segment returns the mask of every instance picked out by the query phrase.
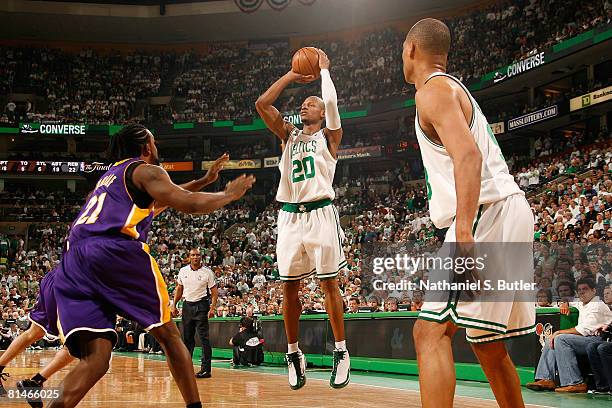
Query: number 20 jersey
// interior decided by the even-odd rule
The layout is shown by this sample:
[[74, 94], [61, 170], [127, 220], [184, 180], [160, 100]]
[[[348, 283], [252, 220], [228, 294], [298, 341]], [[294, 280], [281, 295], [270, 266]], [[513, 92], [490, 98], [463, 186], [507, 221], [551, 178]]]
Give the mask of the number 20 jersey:
[[139, 208], [134, 202], [128, 191], [126, 183], [126, 171], [131, 164], [142, 160], [138, 158], [132, 158], [114, 163], [104, 175], [98, 181], [93, 192], [72, 225], [68, 240], [70, 244], [93, 237], [108, 238], [129, 238], [146, 242], [147, 237], [153, 217], [153, 208]]
[[277, 201], [288, 203], [298, 203], [311, 202], [326, 199], [334, 200], [335, 194], [332, 186], [337, 162], [328, 150], [326, 138], [322, 129], [311, 135], [304, 134], [301, 130], [295, 128], [288, 137], [279, 165], [281, 176], [280, 182], [276, 197]]

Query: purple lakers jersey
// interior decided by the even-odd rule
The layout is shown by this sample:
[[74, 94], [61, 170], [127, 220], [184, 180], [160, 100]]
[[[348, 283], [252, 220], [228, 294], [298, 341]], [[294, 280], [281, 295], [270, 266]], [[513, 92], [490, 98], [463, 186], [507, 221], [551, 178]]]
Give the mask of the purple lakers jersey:
[[145, 242], [153, 217], [153, 208], [139, 208], [134, 202], [128, 191], [125, 176], [129, 165], [140, 160], [139, 158], [132, 158], [115, 163], [109, 169], [98, 181], [89, 199], [72, 225], [68, 240], [70, 244], [93, 237], [123, 237], [135, 239]]

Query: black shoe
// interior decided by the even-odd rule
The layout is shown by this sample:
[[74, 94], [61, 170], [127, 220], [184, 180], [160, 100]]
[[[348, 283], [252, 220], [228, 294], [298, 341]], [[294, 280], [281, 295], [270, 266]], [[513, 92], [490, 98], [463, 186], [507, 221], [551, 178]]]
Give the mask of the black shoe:
[[210, 370], [201, 369], [201, 371], [196, 374], [196, 378], [211, 378], [211, 374]]
[[302, 352], [298, 350], [297, 352], [289, 353], [286, 354], [286, 361], [288, 365], [289, 379], [289, 385], [292, 390], [297, 390], [301, 388], [305, 385], [306, 381], [305, 371], [306, 367], [306, 362], [305, 357]]
[[2, 372], [1, 374], [0, 372], [0, 397], [6, 396], [7, 394], [7, 392], [3, 385], [2, 381], [7, 381], [10, 376], [8, 373], [6, 373]]
[[[26, 379], [21, 381], [18, 381], [16, 385], [19, 390], [26, 393], [30, 391], [39, 391], [43, 389], [42, 384], [39, 383], [30, 379]], [[43, 408], [43, 401], [39, 398], [28, 398], [27, 401], [31, 407], [36, 408]]]

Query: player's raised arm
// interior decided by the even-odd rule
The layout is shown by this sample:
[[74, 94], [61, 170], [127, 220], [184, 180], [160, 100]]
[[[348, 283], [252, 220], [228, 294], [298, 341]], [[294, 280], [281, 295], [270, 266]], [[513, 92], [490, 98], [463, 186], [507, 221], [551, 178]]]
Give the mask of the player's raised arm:
[[325, 105], [326, 133], [328, 139], [330, 151], [334, 157], [337, 157], [337, 150], [340, 144], [343, 133], [341, 126], [340, 114], [338, 108], [337, 93], [329, 72], [330, 62], [328, 57], [322, 50], [318, 49], [319, 57], [319, 64], [321, 75], [322, 97]]
[[289, 71], [268, 88], [256, 101], [256, 109], [268, 128], [284, 143], [287, 138], [289, 133], [287, 123], [283, 121], [279, 111], [273, 105], [285, 88], [289, 86], [293, 82], [309, 82], [315, 78], [311, 75], [306, 76], [290, 71]]
[[[180, 185], [180, 187], [191, 192], [196, 192], [201, 190], [213, 183], [218, 179], [219, 173], [222, 169], [224, 165], [229, 159], [229, 153], [225, 153], [217, 158], [213, 164], [202, 178], [185, 183]], [[156, 202], [154, 212], [155, 217], [167, 209], [167, 205], [163, 206]]]
[[437, 80], [429, 83], [417, 92], [416, 98], [419, 117], [422, 126], [433, 128], [453, 161], [457, 205], [456, 212], [456, 236], [457, 242], [473, 242], [472, 230], [474, 218], [477, 212], [481, 184], [482, 155], [471, 133], [462, 110], [458, 92], [462, 92], [443, 81]]
[[243, 175], [228, 183], [224, 191], [215, 193], [191, 192], [173, 183], [170, 178], [167, 172], [158, 166], [146, 164], [137, 167], [134, 171], [132, 178], [136, 187], [145, 191], [161, 206], [169, 206], [183, 212], [195, 214], [202, 214], [209, 213], [230, 203], [242, 197], [252, 186], [255, 181], [255, 177]]

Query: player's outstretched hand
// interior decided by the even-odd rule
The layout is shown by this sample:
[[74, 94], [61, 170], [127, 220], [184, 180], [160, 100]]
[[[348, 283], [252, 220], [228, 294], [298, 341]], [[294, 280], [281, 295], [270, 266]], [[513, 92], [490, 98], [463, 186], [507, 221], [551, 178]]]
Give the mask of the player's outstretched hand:
[[207, 172], [205, 178], [208, 184], [215, 182], [218, 179], [219, 173], [223, 168], [224, 164], [229, 161], [229, 153], [225, 153], [217, 158], [211, 167]]
[[330, 61], [328, 57], [324, 51], [320, 49], [317, 48], [317, 52], [319, 53], [319, 65], [320, 69], [329, 69], [330, 65]]
[[293, 71], [289, 71], [286, 75], [292, 82], [296, 82], [298, 83], [305, 84], [313, 81], [317, 78], [313, 75], [303, 75], [299, 73]]
[[252, 186], [256, 180], [255, 176], [252, 175], [248, 176], [244, 174], [231, 181], [226, 185], [225, 192], [232, 200], [237, 200], [243, 196]]

